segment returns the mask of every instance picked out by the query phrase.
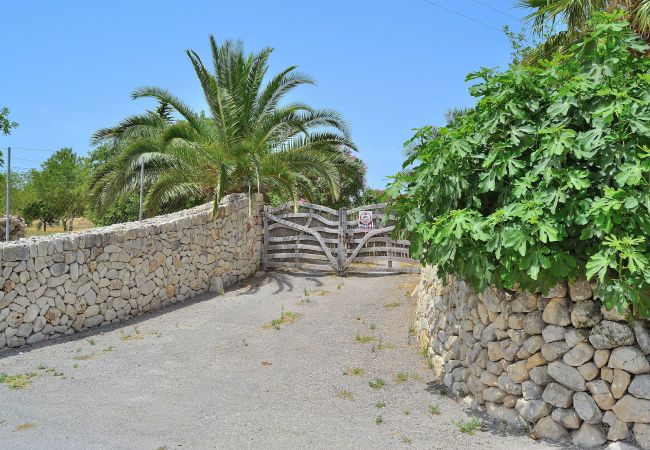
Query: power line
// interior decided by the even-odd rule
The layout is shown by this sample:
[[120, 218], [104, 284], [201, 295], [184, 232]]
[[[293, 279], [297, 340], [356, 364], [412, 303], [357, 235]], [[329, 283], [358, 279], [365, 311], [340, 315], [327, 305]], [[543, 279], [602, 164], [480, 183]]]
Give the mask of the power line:
[[437, 3], [430, 0], [422, 0], [425, 2], [456, 15], [472, 21], [479, 24], [496, 31], [500, 32], [501, 34], [502, 30], [498, 28], [486, 23], [464, 14]]
[[[55, 153], [59, 150], [44, 149], [36, 148], [24, 148], [11, 146], [12, 150], [31, 151], [44, 152], [51, 153]], [[7, 147], [0, 147], [0, 150], [7, 150]]]
[[479, 0], [471, 0], [476, 3], [485, 7], [501, 14], [510, 18], [514, 19], [519, 20], [519, 18], [508, 13], [504, 11], [494, 7]]
[[35, 163], [39, 163], [40, 164], [44, 162], [42, 161], [41, 161], [29, 159], [14, 157], [12, 155], [12, 160], [17, 160], [22, 161]]

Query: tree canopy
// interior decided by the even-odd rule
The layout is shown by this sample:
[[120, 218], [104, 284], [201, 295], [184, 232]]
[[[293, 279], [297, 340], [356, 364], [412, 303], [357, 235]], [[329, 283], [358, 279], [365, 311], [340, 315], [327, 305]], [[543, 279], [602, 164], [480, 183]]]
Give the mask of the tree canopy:
[[483, 69], [466, 77], [474, 83], [469, 92], [478, 100], [474, 108], [455, 117], [449, 125], [443, 128], [423, 127], [406, 145], [413, 147], [401, 173], [397, 174], [388, 189], [392, 208], [399, 220], [397, 229], [412, 240], [412, 255], [437, 266], [440, 273], [458, 275], [480, 290], [491, 284], [504, 287], [547, 290], [558, 281], [584, 276], [599, 283], [597, 294], [608, 307], [626, 308], [633, 304], [635, 315], [650, 316], [650, 178], [650, 59], [635, 56], [647, 52], [649, 45], [631, 29], [620, 13], [606, 15], [594, 14], [581, 38], [570, 49], [537, 67], [514, 65], [504, 72]]

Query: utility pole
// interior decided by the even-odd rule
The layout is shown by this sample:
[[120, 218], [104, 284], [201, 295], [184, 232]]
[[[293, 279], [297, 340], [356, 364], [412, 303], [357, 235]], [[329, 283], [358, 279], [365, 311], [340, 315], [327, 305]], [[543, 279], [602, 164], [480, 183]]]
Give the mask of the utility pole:
[[143, 204], [144, 182], [144, 161], [145, 160], [141, 159], [140, 174], [140, 184], [139, 205], [139, 221], [142, 221], [143, 217]]
[[5, 241], [9, 243], [10, 235], [10, 187], [11, 165], [11, 147], [8, 147], [7, 160], [6, 183], [6, 211], [5, 234]]

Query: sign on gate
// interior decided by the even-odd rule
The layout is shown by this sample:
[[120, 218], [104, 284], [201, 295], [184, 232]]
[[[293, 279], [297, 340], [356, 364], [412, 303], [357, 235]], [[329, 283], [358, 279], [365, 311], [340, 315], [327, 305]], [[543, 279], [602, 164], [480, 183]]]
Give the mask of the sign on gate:
[[364, 229], [367, 230], [372, 229], [374, 228], [373, 217], [373, 212], [371, 211], [359, 211], [358, 218], [358, 224], [360, 229]]

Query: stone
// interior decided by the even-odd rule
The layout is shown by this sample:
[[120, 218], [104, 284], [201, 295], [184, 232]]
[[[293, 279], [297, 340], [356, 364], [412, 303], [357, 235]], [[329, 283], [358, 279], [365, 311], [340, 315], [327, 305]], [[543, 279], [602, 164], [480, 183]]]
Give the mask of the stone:
[[507, 408], [497, 404], [490, 402], [486, 402], [486, 411], [487, 415], [498, 421], [504, 422], [513, 427], [518, 428], [522, 428], [523, 424], [518, 414], [514, 408]]
[[561, 385], [557, 383], [549, 383], [544, 390], [541, 398], [551, 405], [561, 408], [569, 408], [572, 404], [572, 400], [573, 392]]
[[644, 423], [636, 423], [633, 428], [634, 435], [635, 439], [638, 444], [642, 449], [646, 450], [650, 449], [650, 426]]
[[608, 367], [602, 367], [601, 370], [600, 374], [600, 378], [611, 383], [613, 382], [614, 376], [614, 369], [612, 369]]
[[594, 362], [597, 368], [600, 368], [606, 365], [609, 359], [610, 353], [610, 351], [605, 349], [600, 349], [602, 350], [596, 350], [594, 354]]
[[600, 409], [605, 410], [610, 410], [613, 406], [615, 404], [615, 400], [611, 393], [609, 383], [603, 380], [596, 380], [587, 383], [587, 387], [593, 399]]
[[518, 399], [518, 397], [511, 395], [507, 395], [503, 400], [503, 406], [507, 408], [513, 408], [516, 406], [516, 402]]
[[563, 355], [563, 362], [571, 366], [577, 367], [582, 365], [588, 361], [593, 357], [594, 352], [594, 348], [589, 344], [585, 342], [581, 342], [574, 347]]
[[526, 317], [523, 324], [525, 332], [530, 335], [534, 335], [541, 334], [543, 330], [546, 325], [542, 318], [542, 311], [534, 311], [529, 314]]
[[577, 369], [562, 362], [555, 361], [548, 364], [548, 374], [557, 382], [574, 391], [586, 391], [586, 385], [585, 380]]
[[572, 433], [572, 440], [575, 445], [584, 448], [591, 448], [598, 447], [605, 443], [607, 439], [602, 430], [589, 423], [584, 422], [578, 430]]
[[540, 386], [530, 380], [526, 380], [521, 384], [522, 390], [522, 395], [525, 400], [536, 400], [541, 398], [544, 389]]
[[583, 377], [586, 381], [590, 381], [597, 377], [599, 373], [598, 369], [593, 362], [589, 362], [578, 367], [578, 370]]
[[624, 442], [612, 442], [604, 449], [607, 450], [638, 450], [639, 448], [631, 444]]
[[551, 405], [550, 405], [543, 400], [526, 400], [521, 398], [516, 401], [515, 409], [519, 412], [521, 417], [530, 422], [536, 422], [540, 419], [550, 414], [552, 409]]
[[563, 408], [557, 408], [552, 411], [551, 416], [553, 420], [567, 428], [572, 429], [578, 429], [582, 421], [579, 416], [575, 410], [571, 408], [567, 409]]
[[506, 371], [509, 377], [513, 382], [517, 383], [521, 383], [526, 380], [529, 379], [529, 375], [528, 371], [526, 367], [527, 361], [520, 361], [518, 362], [507, 366]]
[[488, 342], [487, 347], [488, 354], [488, 358], [492, 361], [498, 361], [502, 359], [503, 359], [503, 352], [499, 342], [494, 341], [496, 342]]
[[592, 297], [592, 289], [590, 284], [587, 280], [581, 279], [583, 280], [576, 280], [568, 283], [569, 289], [570, 297], [572, 301], [577, 302], [587, 300]]
[[650, 375], [636, 375], [627, 389], [628, 392], [638, 398], [650, 399]]
[[509, 377], [505, 372], [499, 376], [498, 381], [498, 387], [500, 388], [509, 394], [518, 396], [522, 394], [521, 384], [516, 383], [512, 380]]
[[606, 411], [603, 417], [603, 423], [609, 425], [609, 429], [607, 435], [607, 440], [613, 441], [625, 439], [628, 437], [629, 431], [627, 423], [622, 421], [611, 411]]
[[650, 400], [642, 399], [638, 399], [631, 395], [627, 394], [617, 401], [612, 410], [620, 420], [627, 422], [650, 423]]
[[535, 367], [542, 366], [547, 364], [547, 361], [540, 352], [539, 352], [534, 355], [533, 355], [526, 360], [526, 368], [528, 371], [531, 369]]
[[537, 384], [543, 386], [553, 381], [553, 379], [548, 375], [547, 366], [538, 366], [540, 367], [535, 367], [529, 370], [529, 375], [531, 380]]
[[566, 297], [567, 293], [567, 288], [565, 284], [561, 282], [557, 284], [546, 293], [544, 295], [545, 298], [562, 297]]
[[23, 318], [24, 322], [28, 322], [30, 323], [34, 321], [39, 314], [40, 310], [40, 308], [35, 304], [30, 304], [27, 308], [25, 314]]
[[503, 399], [507, 396], [506, 392], [498, 388], [495, 387], [491, 387], [483, 390], [483, 399], [488, 402], [499, 403], [503, 403]]
[[544, 336], [536, 335], [530, 337], [523, 343], [522, 347], [531, 355], [537, 353], [545, 343]]
[[571, 322], [574, 327], [579, 329], [582, 328], [590, 328], [598, 324], [602, 319], [600, 304], [591, 300], [589, 301], [583, 301], [578, 303], [572, 308], [571, 315]]
[[565, 328], [560, 326], [552, 325], [547, 325], [542, 332], [542, 335], [545, 342], [548, 343], [556, 341], [564, 340]]
[[524, 291], [517, 294], [517, 296], [513, 302], [512, 301], [511, 309], [513, 313], [523, 313], [532, 312], [537, 310], [537, 296], [526, 291]]
[[548, 324], [555, 325], [562, 327], [569, 325], [571, 321], [566, 299], [561, 297], [555, 297], [550, 300], [544, 309], [542, 317], [543, 321]]
[[592, 328], [589, 338], [590, 342], [595, 349], [612, 349], [617, 347], [633, 345], [634, 341], [634, 335], [630, 327], [626, 324], [604, 320]]
[[629, 373], [623, 370], [615, 369], [613, 372], [611, 383], [611, 388], [612, 394], [615, 399], [620, 399], [626, 392], [630, 383], [630, 379], [631, 377]]
[[584, 392], [576, 392], [573, 396], [573, 406], [580, 417], [582, 419], [586, 422], [591, 424], [595, 424], [600, 422], [602, 418], [602, 413], [591, 396]]
[[583, 329], [576, 329], [573, 328], [566, 330], [564, 338], [568, 345], [572, 348], [576, 346], [576, 345], [580, 343], [588, 340], [589, 332]]
[[555, 342], [547, 343], [542, 346], [541, 353], [544, 358], [548, 361], [554, 361], [558, 359], [564, 355], [570, 349], [568, 345], [565, 341], [557, 341]]
[[542, 439], [545, 439], [556, 442], [560, 442], [566, 440], [568, 437], [568, 433], [566, 429], [561, 425], [553, 420], [550, 416], [546, 416], [538, 421], [534, 428], [534, 432], [536, 436]]
[[637, 345], [638, 345], [645, 355], [650, 354], [650, 333], [647, 327], [647, 320], [635, 320], [632, 325], [633, 330], [635, 335]]
[[625, 311], [619, 312], [616, 308], [608, 309], [605, 305], [601, 305], [601, 313], [605, 320], [614, 321], [627, 321], [629, 312]]
[[636, 347], [629, 346], [627, 347], [620, 347], [613, 349], [608, 362], [608, 367], [616, 369], [620, 369], [633, 374], [641, 374], [650, 372], [650, 365], [644, 354]]

